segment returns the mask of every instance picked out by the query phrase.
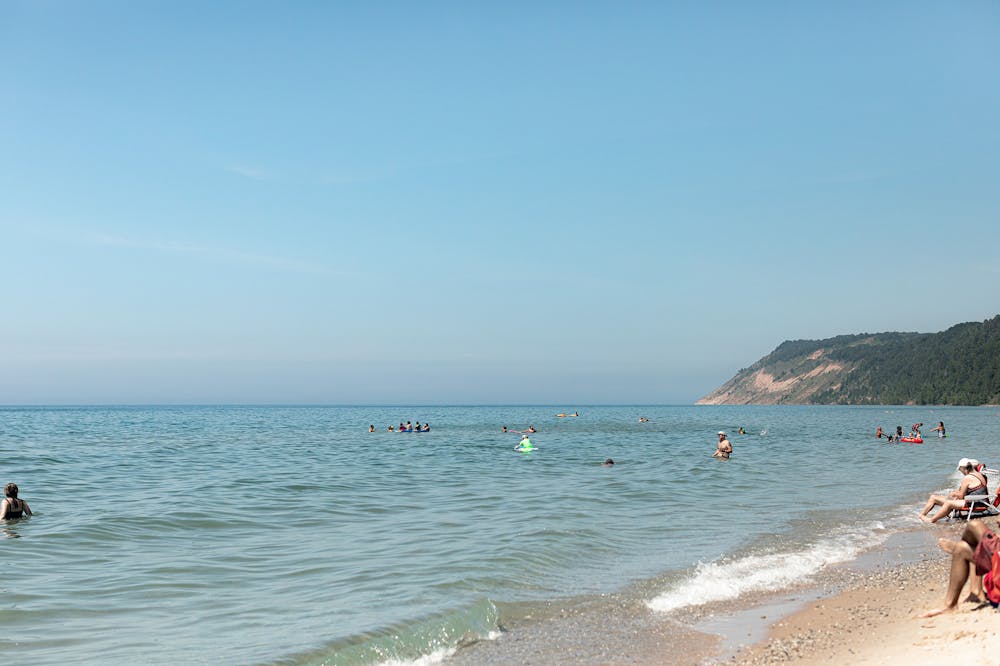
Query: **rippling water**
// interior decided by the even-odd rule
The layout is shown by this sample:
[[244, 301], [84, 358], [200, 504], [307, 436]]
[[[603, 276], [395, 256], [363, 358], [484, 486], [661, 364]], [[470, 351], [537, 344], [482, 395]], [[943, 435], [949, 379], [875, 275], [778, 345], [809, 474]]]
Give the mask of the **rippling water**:
[[[3, 483], [16, 481], [37, 515], [0, 526], [0, 547], [8, 572], [0, 582], [0, 652], [12, 663], [104, 662], [109, 663], [375, 663], [442, 653], [465, 641], [490, 636], [500, 624], [498, 605], [613, 592], [638, 581], [665, 581], [648, 602], [662, 613], [700, 601], [699, 596], [739, 595], [743, 588], [709, 589], [715, 560], [738, 553], [746, 586], [780, 586], [803, 570], [853, 556], [898, 520], [909, 520], [927, 490], [949, 486], [956, 461], [965, 455], [1000, 463], [998, 408], [882, 407], [582, 407], [578, 418], [554, 418], [564, 407], [240, 407], [0, 408]], [[872, 436], [875, 428], [945, 420], [951, 436], [918, 446], [880, 444]], [[500, 433], [500, 425], [525, 429], [530, 422], [538, 428], [535, 453], [514, 453], [519, 435]], [[728, 463], [710, 459], [717, 429], [730, 431], [736, 453]], [[401, 420], [430, 421], [431, 433], [387, 433], [384, 428]]]

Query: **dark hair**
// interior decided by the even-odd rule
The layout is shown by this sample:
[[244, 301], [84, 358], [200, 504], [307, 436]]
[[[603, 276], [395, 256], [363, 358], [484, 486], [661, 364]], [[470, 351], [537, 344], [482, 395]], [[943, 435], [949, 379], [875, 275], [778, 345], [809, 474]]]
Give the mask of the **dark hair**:
[[5, 487], [5, 496], [16, 499], [18, 495], [18, 486], [14, 483], [8, 483]]
[[607, 458], [604, 464], [607, 465], [611, 465], [615, 464], [612, 458]]

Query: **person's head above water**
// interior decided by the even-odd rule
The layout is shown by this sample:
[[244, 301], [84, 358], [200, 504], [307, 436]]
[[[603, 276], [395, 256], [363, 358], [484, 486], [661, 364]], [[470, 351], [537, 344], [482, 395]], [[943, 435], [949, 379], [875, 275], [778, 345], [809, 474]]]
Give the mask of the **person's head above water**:
[[19, 490], [17, 485], [14, 483], [8, 483], [5, 487], [4, 494], [5, 492], [5, 496], [13, 499], [17, 499]]
[[610, 458], [609, 458], [605, 460], [603, 464], [606, 466], [610, 466], [615, 464], [614, 460]]

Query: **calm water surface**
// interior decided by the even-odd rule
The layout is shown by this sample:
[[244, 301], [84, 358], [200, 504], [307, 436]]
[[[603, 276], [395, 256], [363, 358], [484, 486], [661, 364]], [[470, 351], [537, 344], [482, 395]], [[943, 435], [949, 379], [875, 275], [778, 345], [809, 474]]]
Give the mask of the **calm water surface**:
[[[920, 407], [230, 407], [0, 408], [1, 482], [16, 481], [36, 517], [0, 525], [0, 548], [8, 573], [0, 582], [0, 652], [10, 663], [378, 663], [446, 654], [462, 642], [495, 635], [507, 604], [615, 592], [642, 580], [654, 590], [647, 602], [660, 613], [757, 589], [776, 589], [815, 567], [852, 558], [912, 517], [926, 491], [951, 486], [954, 466], [963, 455], [1000, 463], [1000, 409]], [[940, 419], [949, 427], [947, 440], [928, 436], [923, 446], [886, 445], [873, 440], [873, 430], [924, 421], [926, 432]], [[744, 583], [707, 588], [722, 560], [747, 570]], [[717, 429], [729, 431], [736, 452], [728, 464], [710, 459]], [[502, 434], [499, 427], [524, 428], [536, 426], [535, 453], [515, 453], [518, 434]], [[431, 422], [431, 433], [386, 433], [384, 427], [404, 420]], [[555, 418], [554, 413], [578, 410], [579, 418]]]

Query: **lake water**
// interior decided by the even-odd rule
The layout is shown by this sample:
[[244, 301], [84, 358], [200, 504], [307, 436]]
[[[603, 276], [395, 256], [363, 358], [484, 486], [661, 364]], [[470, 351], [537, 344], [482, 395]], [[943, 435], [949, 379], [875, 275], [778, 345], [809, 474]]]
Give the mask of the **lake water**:
[[[438, 660], [466, 642], [492, 638], [526, 603], [556, 599], [585, 600], [641, 583], [649, 607], [660, 613], [788, 585], [826, 566], [850, 560], [904, 527], [912, 529], [916, 511], [929, 490], [953, 486], [957, 459], [967, 456], [1000, 463], [1000, 408], [720, 406], [566, 407], [228, 407], [0, 408], [1, 482], [15, 481], [35, 512], [34, 518], [0, 524], [0, 550], [7, 572], [0, 582], [0, 652], [9, 663], [260, 663], [363, 664]], [[908, 426], [925, 422], [925, 445], [889, 445], [872, 438], [876, 427]], [[500, 433], [501, 424], [518, 429], [536, 426], [534, 453], [513, 452], [520, 435]], [[718, 429], [729, 431], [735, 452], [729, 463], [711, 459]], [[430, 433], [388, 433], [385, 426], [402, 421], [430, 421]], [[950, 436], [941, 441], [928, 431], [942, 419]], [[579, 418], [555, 418], [577, 409]]]

